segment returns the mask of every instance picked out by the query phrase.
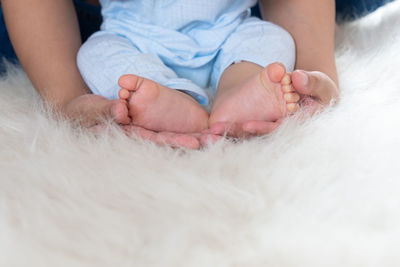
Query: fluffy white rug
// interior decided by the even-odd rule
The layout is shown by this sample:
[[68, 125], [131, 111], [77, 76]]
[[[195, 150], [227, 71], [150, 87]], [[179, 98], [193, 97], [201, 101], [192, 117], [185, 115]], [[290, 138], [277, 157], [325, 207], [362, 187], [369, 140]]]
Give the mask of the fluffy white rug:
[[71, 129], [66, 123], [58, 123], [42, 110], [38, 97], [22, 71], [11, 69], [9, 75], [0, 81], [0, 267], [23, 266], [100, 266], [219, 266], [283, 266], [400, 266], [400, 165], [398, 156], [400, 148], [400, 2], [396, 1], [362, 20], [338, 28], [337, 58], [343, 97], [338, 105], [305, 123], [300, 123], [294, 118], [288, 119], [281, 129], [270, 136], [236, 144], [222, 143], [200, 151], [186, 151], [163, 148], [135, 139], [130, 139], [114, 128], [110, 128], [110, 133], [97, 137]]

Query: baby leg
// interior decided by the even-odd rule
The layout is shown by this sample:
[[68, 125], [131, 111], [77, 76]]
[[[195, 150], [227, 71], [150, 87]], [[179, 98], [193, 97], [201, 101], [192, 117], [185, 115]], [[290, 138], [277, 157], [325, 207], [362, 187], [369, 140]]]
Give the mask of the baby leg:
[[[82, 47], [78, 55], [78, 65], [85, 81], [93, 92], [104, 96], [110, 99], [123, 99], [127, 104], [128, 113], [135, 125], [154, 131], [167, 131], [185, 133], [200, 131], [208, 127], [208, 114], [193, 97], [201, 100], [206, 96], [202, 90], [188, 80], [178, 78], [174, 72], [163, 64], [161, 60], [155, 55], [142, 53], [128, 40], [120, 36], [101, 32], [91, 37]], [[189, 92], [189, 94], [183, 93], [182, 91]]]
[[273, 122], [279, 120], [288, 114], [295, 112], [298, 108], [299, 95], [294, 92], [289, 74], [286, 69], [293, 70], [295, 57], [294, 52], [294, 43], [290, 35], [280, 27], [254, 18], [249, 18], [233, 33], [222, 48], [216, 64], [212, 79], [217, 86], [218, 90], [212, 109], [209, 122], [211, 126], [224, 124], [229, 128], [234, 124], [242, 125], [252, 121]]

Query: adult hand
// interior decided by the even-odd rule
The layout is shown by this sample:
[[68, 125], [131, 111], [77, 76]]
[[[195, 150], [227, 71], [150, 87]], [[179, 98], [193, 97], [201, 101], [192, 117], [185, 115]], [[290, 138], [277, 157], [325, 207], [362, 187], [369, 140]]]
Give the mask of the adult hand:
[[123, 125], [122, 127], [126, 134], [130, 136], [134, 134], [142, 139], [150, 141], [156, 144], [161, 146], [166, 145], [171, 147], [176, 148], [199, 149], [202, 143], [205, 144], [206, 142], [205, 140], [201, 141], [201, 134], [184, 134], [169, 132], [157, 132], [150, 130], [131, 124], [129, 125]]
[[124, 125], [129, 124], [131, 120], [128, 115], [128, 111], [126, 105], [123, 100], [109, 100], [103, 97], [98, 95], [89, 94], [85, 94], [73, 99], [64, 106], [60, 108], [61, 114], [70, 119], [75, 123], [81, 126], [89, 128], [99, 124], [103, 122], [107, 119], [111, 119], [120, 124]]
[[[336, 102], [339, 98], [339, 89], [335, 82], [326, 74], [318, 71], [310, 71], [296, 70], [291, 75], [293, 87], [301, 96], [300, 105], [309, 115], [313, 115], [317, 112], [323, 110], [324, 107]], [[241, 128], [245, 134], [265, 135], [270, 133], [280, 125], [276, 123], [266, 122], [248, 122], [243, 124]], [[276, 128], [272, 127], [276, 125]]]
[[212, 140], [218, 140], [217, 135], [221, 136], [224, 135], [231, 137], [247, 138], [253, 136], [259, 136], [268, 134], [272, 132], [279, 127], [283, 120], [284, 119], [280, 119], [280, 120], [272, 122], [266, 121], [249, 121], [242, 123], [229, 123], [221, 122], [213, 124], [210, 128], [203, 132], [204, 135], [208, 135], [208, 138]]
[[116, 100], [109, 100], [99, 95], [87, 94], [74, 99], [65, 106], [62, 110], [63, 115], [67, 117], [80, 126], [91, 129], [95, 132], [103, 131], [102, 123], [107, 119], [111, 119], [120, 125], [127, 135], [135, 134], [141, 138], [145, 139], [160, 145], [168, 145], [172, 147], [182, 147], [190, 149], [200, 149], [200, 134], [180, 134], [169, 132], [156, 132], [131, 124], [131, 120], [129, 116], [126, 102], [120, 99]]
[[336, 84], [329, 76], [322, 72], [316, 71], [309, 71], [297, 70], [292, 73], [292, 83], [295, 90], [302, 95], [302, 101], [301, 105], [308, 108], [308, 111], [312, 114], [337, 101], [339, 97], [339, 90]]

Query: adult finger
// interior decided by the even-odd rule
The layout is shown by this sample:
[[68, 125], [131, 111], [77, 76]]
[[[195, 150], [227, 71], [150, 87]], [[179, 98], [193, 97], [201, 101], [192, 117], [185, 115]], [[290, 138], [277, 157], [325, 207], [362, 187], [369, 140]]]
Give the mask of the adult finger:
[[301, 94], [311, 96], [315, 98], [322, 104], [325, 106], [330, 104], [332, 99], [337, 99], [339, 96], [339, 91], [337, 86], [333, 80], [327, 75], [321, 72], [317, 71], [311, 71], [295, 70], [291, 76], [294, 89]]
[[122, 127], [127, 134], [130, 135], [134, 134], [141, 138], [152, 142], [158, 145], [167, 145], [173, 147], [181, 147], [191, 149], [200, 149], [200, 142], [198, 138], [194, 136], [190, 135], [173, 133], [174, 132], [156, 132], [137, 126], [132, 125], [122, 126]]
[[207, 146], [211, 144], [214, 144], [222, 139], [224, 139], [224, 137], [220, 135], [208, 134], [204, 133], [206, 134], [202, 134], [199, 139], [200, 141], [201, 146]]
[[217, 122], [210, 126], [210, 128], [202, 132], [206, 134], [221, 135], [225, 135], [231, 137], [244, 137], [248, 134], [247, 133], [243, 131], [242, 125], [241, 123], [223, 122]]

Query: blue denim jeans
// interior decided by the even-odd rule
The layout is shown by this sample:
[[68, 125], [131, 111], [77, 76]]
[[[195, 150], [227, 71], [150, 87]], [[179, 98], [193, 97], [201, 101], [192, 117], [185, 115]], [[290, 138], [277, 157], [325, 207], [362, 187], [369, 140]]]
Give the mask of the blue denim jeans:
[[[336, 3], [337, 18], [343, 20], [353, 19], [371, 12], [383, 5], [392, 0], [337, 0]], [[82, 38], [83, 41], [87, 39], [91, 34], [99, 29], [102, 20], [100, 12], [100, 7], [83, 2], [83, 0], [74, 0], [75, 7], [77, 12]], [[9, 61], [17, 63], [18, 61], [8, 36], [3, 17], [1, 6], [0, 7], [0, 58], [4, 58]], [[252, 11], [257, 16], [261, 16], [257, 5]], [[0, 74], [5, 71], [1, 60], [0, 63]]]

